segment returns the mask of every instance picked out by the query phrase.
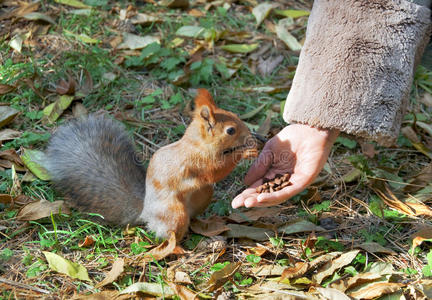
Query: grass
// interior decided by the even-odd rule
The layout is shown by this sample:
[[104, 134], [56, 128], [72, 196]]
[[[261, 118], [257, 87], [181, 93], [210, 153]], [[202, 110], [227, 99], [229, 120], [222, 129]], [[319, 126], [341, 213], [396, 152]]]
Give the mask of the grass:
[[[60, 80], [75, 80], [75, 103], [82, 103], [89, 112], [103, 111], [123, 121], [147, 160], [158, 146], [165, 145], [180, 138], [189, 120], [188, 111], [194, 88], [203, 87], [210, 89], [219, 106], [241, 115], [265, 103], [264, 109], [246, 121], [251, 128], [257, 128], [264, 122], [267, 112], [280, 106], [287, 93], [286, 89], [275, 93], [251, 92], [249, 88], [283, 86], [292, 79], [298, 56], [277, 39], [268, 24], [256, 28], [249, 4], [235, 3], [228, 9], [219, 5], [206, 11], [202, 4], [194, 7], [202, 12], [202, 17], [191, 16], [187, 11], [133, 2], [116, 3], [114, 7], [107, 1], [87, 1], [98, 5], [87, 15], [75, 14], [73, 8], [50, 1], [42, 1], [37, 11], [55, 17], [56, 24], [46, 28], [47, 24], [23, 19], [5, 19], [10, 34], [0, 39], [0, 83], [17, 86], [15, 90], [0, 97], [0, 101], [19, 110], [20, 114], [9, 127], [22, 132], [21, 138], [3, 143], [1, 150], [26, 148], [43, 149], [50, 135], [55, 128], [73, 117], [72, 108], [67, 109], [54, 125], [43, 122], [43, 109], [58, 98], [56, 90]], [[280, 207], [282, 214], [248, 224], [256, 226], [275, 226], [299, 217], [326, 228], [325, 234], [306, 233], [279, 235], [259, 243], [250, 240], [218, 238], [209, 239], [191, 232], [181, 245], [190, 251], [185, 258], [172, 256], [164, 260], [150, 262], [143, 266], [134, 265], [133, 260], [161, 242], [141, 227], [127, 228], [100, 225], [88, 214], [73, 212], [69, 215], [62, 214], [26, 223], [15, 220], [20, 207], [0, 203], [0, 276], [21, 284], [17, 286], [7, 285], [0, 293], [0, 298], [9, 299], [41, 296], [28, 290], [29, 286], [38, 287], [60, 298], [70, 298], [74, 292], [93, 293], [103, 290], [123, 290], [135, 282], [142, 281], [163, 284], [172, 269], [187, 273], [194, 284], [187, 285], [205, 297], [215, 297], [220, 293], [239, 298], [256, 284], [268, 282], [253, 271], [254, 267], [272, 264], [289, 267], [300, 261], [311, 261], [320, 254], [335, 251], [349, 251], [355, 245], [365, 242], [375, 242], [394, 251], [397, 255], [372, 254], [363, 251], [348, 265], [338, 270], [322, 283], [324, 287], [341, 277], [362, 273], [375, 262], [387, 261], [409, 281], [427, 277], [432, 264], [429, 260], [430, 244], [425, 242], [410, 254], [411, 238], [420, 225], [432, 225], [426, 217], [410, 217], [390, 208], [373, 190], [377, 180], [386, 182], [401, 200], [409, 196], [402, 188], [425, 166], [430, 164], [430, 159], [419, 153], [405, 136], [401, 135], [396, 148], [386, 148], [373, 144], [377, 154], [369, 159], [361, 149], [363, 142], [347, 135], [340, 138], [334, 146], [327, 166], [313, 186]], [[229, 201], [244, 188], [242, 179], [251, 163], [243, 162], [228, 178], [217, 184], [214, 197], [218, 201], [211, 204], [204, 216], [228, 216], [233, 212]], [[257, 63], [250, 56], [223, 52], [218, 46], [236, 42], [248, 43], [255, 38], [261, 43], [260, 47], [271, 44], [267, 54], [284, 56], [282, 62], [267, 76], [256, 71]], [[417, 101], [425, 92], [432, 93], [432, 73], [421, 66], [416, 73], [409, 112], [405, 117], [404, 126], [417, 119], [430, 126], [432, 110]], [[93, 282], [80, 281], [51, 271], [41, 251], [50, 251], [86, 266]], [[26, 182], [24, 173], [18, 172], [21, 193], [35, 200], [44, 199], [52, 202], [61, 198], [48, 182], [33, 178]], [[128, 29], [138, 35], [160, 35], [161, 45], [153, 44], [141, 50], [119, 50], [111, 45]], [[146, 25], [133, 25], [119, 18], [119, 10], [130, 6], [141, 12], [154, 13], [161, 21]], [[242, 262], [242, 267], [218, 290], [211, 292], [203, 288], [215, 272], [224, 270], [230, 262]], [[213, 39], [184, 38], [181, 46], [172, 46], [177, 30], [185, 25], [202, 27], [213, 34]], [[40, 30], [44, 33], [28, 40], [31, 46], [24, 45], [20, 54], [9, 46], [10, 39], [19, 28]], [[116, 258], [125, 258], [126, 266], [121, 276], [106, 288], [96, 289], [93, 284], [102, 280]], [[0, 169], [0, 193], [9, 194], [17, 184], [12, 181], [12, 169]], [[299, 41], [304, 37], [306, 18], [299, 18], [292, 32]], [[285, 122], [276, 112], [271, 122], [270, 136], [283, 127]], [[431, 147], [431, 136], [421, 128], [417, 130], [424, 147]], [[420, 199], [431, 200], [426, 188], [413, 194]], [[286, 8], [306, 9], [299, 1], [286, 4]], [[84, 34], [101, 42], [93, 44], [80, 40]], [[92, 237], [95, 243], [90, 247], [79, 246], [88, 237]], [[272, 13], [267, 19], [269, 23], [277, 22], [279, 17]], [[350, 181], [345, 176], [354, 169], [357, 175]], [[300, 289], [307, 290], [308, 284], [297, 284]], [[266, 248], [265, 254], [258, 251], [260, 247]], [[200, 44], [203, 49], [195, 51]]]

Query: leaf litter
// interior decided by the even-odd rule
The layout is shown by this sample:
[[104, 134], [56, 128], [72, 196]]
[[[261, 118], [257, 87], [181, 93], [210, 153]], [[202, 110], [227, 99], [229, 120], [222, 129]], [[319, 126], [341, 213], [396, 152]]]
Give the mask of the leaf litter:
[[[430, 248], [430, 167], [431, 139], [429, 111], [431, 97], [429, 93], [420, 94], [421, 110], [413, 112], [417, 121], [408, 120], [404, 131], [405, 145], [388, 149], [357, 141], [362, 148], [335, 147], [325, 179], [315, 183], [320, 197], [311, 201], [309, 192], [279, 207], [227, 212], [223, 216], [202, 218], [191, 223], [191, 235], [181, 244], [189, 250], [181, 249], [172, 235], [167, 241], [156, 241], [137, 228], [130, 228], [119, 235], [101, 226], [89, 233], [92, 222], [77, 221], [78, 226], [65, 225], [59, 212], [73, 214], [61, 201], [39, 186], [47, 178], [38, 164], [37, 145], [19, 147], [31, 129], [39, 133], [73, 116], [81, 116], [101, 108], [142, 129], [140, 136], [159, 146], [167, 143], [167, 136], [160, 133], [166, 129], [170, 136], [184, 121], [179, 115], [179, 102], [166, 100], [177, 92], [165, 87], [171, 82], [188, 96], [188, 88], [208, 83], [219, 75], [227, 85], [241, 81], [246, 71], [260, 78], [255, 84], [250, 82], [233, 87], [245, 101], [250, 96], [260, 95], [259, 105], [245, 105], [240, 112], [249, 125], [269, 137], [282, 126], [279, 117], [271, 108], [283, 100], [289, 88], [296, 66], [292, 59], [301, 48], [311, 1], [284, 1], [276, 5], [270, 2], [178, 1], [152, 2], [152, 9], [143, 9], [139, 4], [105, 9], [103, 1], [58, 0], [43, 7], [40, 3], [5, 1], [0, 19], [8, 26], [0, 28], [6, 43], [12, 48], [7, 56], [15, 63], [25, 63], [30, 50], [35, 58], [50, 57], [39, 69], [50, 65], [50, 72], [25, 77], [23, 70], [1, 80], [0, 93], [6, 112], [0, 133], [5, 149], [0, 150], [1, 191], [0, 198], [0, 275], [7, 278], [9, 284], [0, 281], [2, 288], [24, 297], [48, 286], [62, 297], [81, 299], [101, 297], [105, 299], [151, 295], [158, 297], [178, 296], [182, 299], [221, 297], [265, 297], [278, 300], [288, 296], [310, 299], [355, 297], [367, 299], [385, 295], [408, 296], [414, 288], [421, 295], [427, 295], [431, 284], [421, 277], [428, 262], [426, 255]], [[97, 48], [108, 49], [113, 60], [97, 63], [108, 67], [98, 73], [88, 60], [79, 62], [80, 71], [59, 74], [52, 79], [58, 58], [76, 52], [83, 57]], [[142, 84], [121, 92], [121, 100], [102, 107], [103, 97], [97, 91], [114, 86], [121, 89], [117, 82], [133, 73]], [[77, 263], [89, 270], [84, 288], [76, 295], [77, 284], [70, 274], [57, 275], [58, 264], [83, 272]], [[29, 89], [41, 101], [24, 109], [11, 99]], [[85, 25], [65, 26], [63, 19], [93, 18], [96, 13], [102, 21], [96, 29]], [[208, 27], [208, 16], [223, 19], [226, 13], [246, 22], [239, 27], [231, 27], [218, 20]], [[224, 193], [236, 194], [231, 181], [220, 184]], [[47, 262], [40, 250], [59, 256], [54, 264]], [[21, 173], [29, 170], [36, 175], [28, 186]], [[148, 80], [147, 69], [161, 77], [158, 81]], [[22, 259], [5, 260], [10, 250]], [[335, 227], [329, 230], [324, 220], [333, 219]], [[177, 25], [165, 32], [169, 20], [175, 20]], [[389, 162], [405, 161], [399, 168]], [[163, 96], [150, 96], [160, 88]], [[101, 293], [92, 288], [98, 281]], [[164, 276], [167, 269], [172, 270], [173, 276]], [[142, 107], [152, 104], [149, 114]], [[3, 270], [2, 265], [10, 266], [10, 273]], [[154, 103], [165, 101], [164, 109]], [[224, 198], [217, 189], [216, 199]], [[33, 117], [31, 126], [24, 120]], [[375, 178], [386, 183], [378, 186]], [[181, 48], [185, 54], [174, 52]], [[160, 66], [167, 69], [160, 74]]]

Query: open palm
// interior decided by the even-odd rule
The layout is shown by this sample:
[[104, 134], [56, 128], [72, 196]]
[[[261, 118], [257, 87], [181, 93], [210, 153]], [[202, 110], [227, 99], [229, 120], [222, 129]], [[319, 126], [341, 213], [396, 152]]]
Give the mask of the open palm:
[[[323, 167], [327, 159], [333, 144], [339, 133], [337, 130], [324, 130], [300, 124], [295, 124], [287, 126], [273, 138], [267, 142], [263, 150], [258, 158], [252, 166], [244, 179], [245, 183], [251, 186], [232, 200], [232, 207], [237, 208], [243, 206], [247, 207], [270, 206], [279, 204], [299, 193], [312, 183]], [[272, 179], [277, 174], [286, 174], [291, 172], [290, 185], [279, 191], [267, 193], [258, 194], [254, 188], [262, 184], [264, 178]]]

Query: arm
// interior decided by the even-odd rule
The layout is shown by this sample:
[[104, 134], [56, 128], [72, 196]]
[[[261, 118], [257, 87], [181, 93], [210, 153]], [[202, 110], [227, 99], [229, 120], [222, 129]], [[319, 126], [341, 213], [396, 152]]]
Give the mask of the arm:
[[285, 106], [284, 119], [288, 122], [300, 123], [321, 128], [334, 128], [344, 132], [375, 140], [385, 145], [391, 145], [397, 137], [405, 108], [408, 101], [415, 68], [428, 41], [431, 31], [431, 12], [428, 8], [403, 0], [346, 0], [342, 6], [339, 1], [328, 1], [316, 0], [309, 19], [305, 43], [301, 53], [298, 68]]
[[[246, 176], [245, 183], [253, 186], [236, 197], [231, 204], [235, 208], [240, 207], [267, 206], [279, 204], [305, 189], [319, 173], [326, 161], [332, 146], [340, 131], [373, 139], [383, 144], [391, 144], [396, 139], [402, 119], [403, 111], [408, 99], [415, 67], [428, 41], [431, 30], [431, 11], [427, 8], [402, 0], [347, 0], [342, 4], [338, 1], [315, 0], [308, 24], [305, 43], [301, 53], [299, 63], [293, 83], [285, 105], [284, 118], [289, 123], [299, 123], [288, 126], [267, 143], [263, 151]], [[258, 186], [266, 176], [272, 178], [276, 173], [292, 172], [291, 185], [278, 192], [258, 195], [253, 187]]]

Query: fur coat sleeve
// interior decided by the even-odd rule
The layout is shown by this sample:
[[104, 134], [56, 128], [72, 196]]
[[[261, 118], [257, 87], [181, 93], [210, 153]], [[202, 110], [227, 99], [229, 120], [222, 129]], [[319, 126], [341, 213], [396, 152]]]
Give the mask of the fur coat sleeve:
[[430, 9], [404, 0], [345, 0], [342, 6], [339, 0], [315, 0], [308, 23], [305, 42], [301, 52], [297, 69], [285, 106], [284, 119], [291, 123], [301, 123], [323, 128], [338, 129], [344, 132], [374, 140], [384, 145], [393, 144], [399, 131], [406, 105], [408, 101], [415, 68], [428, 41], [432, 30]]

